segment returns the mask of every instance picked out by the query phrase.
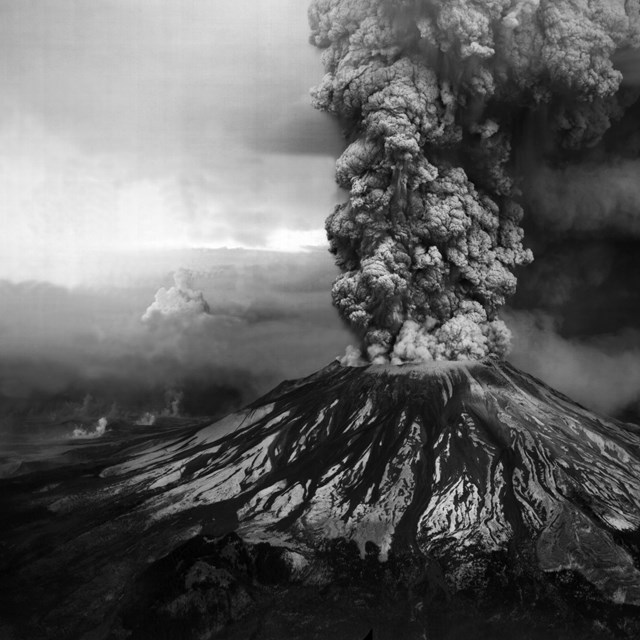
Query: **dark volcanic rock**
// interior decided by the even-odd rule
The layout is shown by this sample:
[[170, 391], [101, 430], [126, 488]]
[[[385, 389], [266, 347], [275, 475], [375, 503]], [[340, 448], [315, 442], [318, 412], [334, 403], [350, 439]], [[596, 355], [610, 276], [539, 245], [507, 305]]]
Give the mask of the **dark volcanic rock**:
[[636, 637], [640, 634], [640, 534], [640, 428], [600, 417], [503, 362], [481, 363], [437, 363], [419, 366], [346, 368], [336, 363], [303, 380], [284, 383], [247, 409], [210, 426], [118, 450], [118, 459], [82, 467], [82, 474], [55, 472], [21, 476], [0, 486], [9, 525], [2, 532], [1, 599], [5, 628], [24, 638], [323, 638], [360, 640], [373, 628], [373, 638], [579, 638]]
[[[218, 540], [212, 540], [198, 536], [179, 547], [144, 571], [134, 583], [131, 592], [127, 595], [121, 615], [119, 634], [132, 638], [177, 638], [182, 637], [207, 638], [219, 632], [230, 623], [241, 619], [254, 608], [254, 598], [250, 593], [252, 572], [252, 559], [247, 548], [235, 534], [230, 534]], [[112, 630], [112, 636], [117, 637], [118, 633]]]

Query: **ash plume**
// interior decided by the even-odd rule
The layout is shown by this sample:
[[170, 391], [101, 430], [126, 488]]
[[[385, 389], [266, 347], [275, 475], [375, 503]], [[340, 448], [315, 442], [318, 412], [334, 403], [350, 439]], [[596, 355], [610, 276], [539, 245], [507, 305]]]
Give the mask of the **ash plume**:
[[336, 180], [350, 195], [326, 220], [330, 248], [342, 273], [333, 284], [333, 301], [342, 317], [360, 337], [368, 360], [401, 362], [434, 359], [478, 359], [490, 354], [504, 356], [509, 348], [510, 332], [497, 314], [516, 287], [515, 269], [532, 261], [532, 253], [523, 246], [523, 205], [519, 183], [527, 163], [522, 158], [542, 155], [550, 166], [561, 166], [583, 150], [596, 146], [610, 127], [639, 96], [630, 71], [626, 84], [614, 60], [632, 61], [640, 44], [639, 4], [620, 0], [595, 0], [589, 3], [566, 0], [313, 0], [309, 13], [313, 44], [322, 49], [326, 75], [313, 92], [314, 106], [338, 117], [345, 127], [348, 146], [337, 162]]
[[526, 366], [530, 373], [544, 380], [553, 387], [593, 410], [622, 418], [625, 412], [635, 417], [640, 407], [640, 332], [636, 329], [628, 329], [615, 334], [584, 338], [565, 338], [558, 329], [556, 320], [552, 316], [539, 311], [510, 311], [505, 314], [515, 335], [515, 347], [510, 357], [512, 364]]

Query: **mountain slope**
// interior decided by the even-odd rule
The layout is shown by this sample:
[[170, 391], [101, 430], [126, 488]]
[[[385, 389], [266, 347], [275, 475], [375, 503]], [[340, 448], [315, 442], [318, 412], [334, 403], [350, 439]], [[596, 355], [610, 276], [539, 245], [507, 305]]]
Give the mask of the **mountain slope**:
[[[483, 363], [437, 363], [414, 366], [343, 367], [336, 362], [306, 379], [284, 383], [243, 411], [177, 438], [134, 447], [80, 479], [75, 476], [55, 484], [45, 477], [6, 484], [15, 498], [6, 508], [30, 523], [13, 525], [3, 537], [4, 548], [11, 550], [5, 568], [13, 583], [22, 585], [29, 598], [41, 597], [40, 625], [47, 629], [73, 624], [79, 610], [95, 611], [95, 618], [126, 607], [130, 587], [147, 568], [198, 535], [210, 540], [234, 531], [249, 547], [280, 549], [292, 576], [304, 585], [318, 581], [317, 557], [328, 541], [342, 539], [357, 544], [362, 558], [374, 552], [383, 566], [403, 556], [428, 559], [436, 565], [446, 594], [487, 591], [495, 574], [524, 572], [543, 582], [546, 576], [575, 576], [597, 606], [640, 606], [640, 572], [637, 567], [640, 520], [640, 430], [634, 426], [599, 417], [505, 363], [490, 360]], [[71, 592], [61, 600], [48, 592], [62, 566]]]

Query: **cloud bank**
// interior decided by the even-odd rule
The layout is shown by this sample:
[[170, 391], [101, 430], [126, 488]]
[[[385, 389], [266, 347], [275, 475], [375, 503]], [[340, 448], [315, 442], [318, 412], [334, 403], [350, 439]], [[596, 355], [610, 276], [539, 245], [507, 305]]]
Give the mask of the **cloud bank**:
[[505, 318], [514, 333], [514, 349], [509, 358], [513, 364], [524, 369], [583, 405], [607, 415], [615, 415], [626, 409], [637, 415], [640, 408], [640, 330], [630, 329], [615, 334], [578, 338], [560, 335], [553, 317], [542, 313], [509, 311], [505, 313]]
[[113, 415], [139, 419], [147, 412], [158, 413], [169, 409], [170, 399], [180, 396], [179, 409], [183, 415], [219, 415], [243, 405], [287, 378], [307, 375], [327, 364], [346, 347], [349, 337], [330, 304], [329, 285], [336, 272], [326, 252], [296, 254], [238, 251], [193, 251], [189, 267], [163, 276], [162, 272], [133, 287], [67, 288], [44, 283], [0, 283], [3, 312], [0, 326], [0, 430], [23, 429], [26, 417], [56, 420], [72, 411], [79, 412], [88, 393], [93, 397], [93, 421], [115, 409]]

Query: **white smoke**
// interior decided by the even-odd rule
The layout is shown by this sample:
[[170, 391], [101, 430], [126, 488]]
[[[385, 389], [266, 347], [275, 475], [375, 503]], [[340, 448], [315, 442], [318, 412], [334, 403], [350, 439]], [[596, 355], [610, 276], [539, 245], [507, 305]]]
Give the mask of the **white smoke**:
[[165, 391], [165, 407], [162, 412], [162, 416], [173, 417], [177, 417], [181, 415], [182, 409], [182, 403], [184, 399], [184, 391], [176, 388], [170, 388]]
[[361, 349], [353, 345], [348, 345], [343, 356], [336, 359], [344, 366], [356, 367], [370, 364], [369, 360], [363, 357]]
[[108, 425], [108, 419], [105, 417], [101, 417], [95, 424], [93, 430], [86, 429], [82, 427], [75, 427], [72, 434], [73, 439], [94, 439], [103, 436], [106, 432]]
[[135, 422], [136, 425], [145, 426], [151, 426], [155, 423], [156, 419], [156, 415], [150, 412], [146, 412], [140, 416]]
[[167, 289], [163, 287], [156, 292], [154, 302], [148, 307], [141, 319], [146, 322], [158, 317], [183, 318], [196, 317], [210, 314], [210, 309], [202, 291], [194, 290], [192, 273], [186, 269], [180, 269], [173, 273], [174, 285]]

